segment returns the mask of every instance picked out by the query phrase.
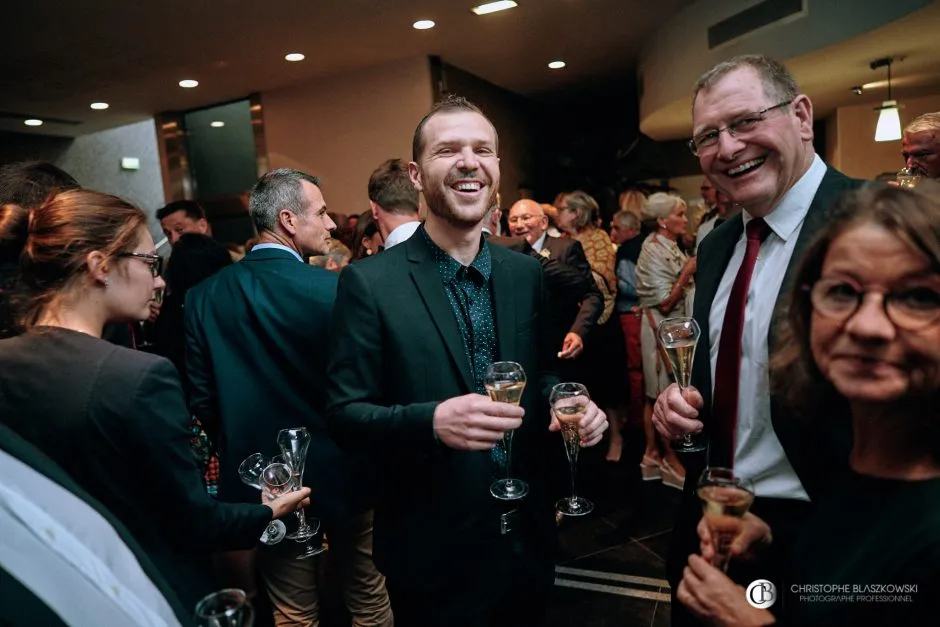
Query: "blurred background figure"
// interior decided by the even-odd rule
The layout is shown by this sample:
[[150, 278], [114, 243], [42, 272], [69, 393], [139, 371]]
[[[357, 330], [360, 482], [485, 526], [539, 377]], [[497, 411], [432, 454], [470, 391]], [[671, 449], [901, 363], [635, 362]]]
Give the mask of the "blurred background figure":
[[157, 210], [156, 216], [170, 245], [174, 247], [184, 233], [196, 233], [211, 236], [211, 228], [207, 220], [205, 211], [199, 203], [189, 200], [182, 200], [172, 202]]
[[308, 261], [312, 265], [336, 272], [340, 272], [352, 259], [352, 253], [347, 246], [337, 239], [331, 239], [327, 254], [311, 256]]
[[389, 159], [378, 167], [370, 176], [368, 191], [372, 216], [377, 224], [386, 249], [390, 248], [410, 238], [421, 224], [419, 217], [419, 194], [409, 176], [406, 162], [401, 159]]
[[382, 250], [383, 242], [382, 236], [379, 230], [378, 224], [374, 219], [371, 211], [365, 211], [358, 216], [355, 227], [353, 231], [352, 241], [354, 245], [352, 261], [357, 261], [372, 255], [376, 254]]

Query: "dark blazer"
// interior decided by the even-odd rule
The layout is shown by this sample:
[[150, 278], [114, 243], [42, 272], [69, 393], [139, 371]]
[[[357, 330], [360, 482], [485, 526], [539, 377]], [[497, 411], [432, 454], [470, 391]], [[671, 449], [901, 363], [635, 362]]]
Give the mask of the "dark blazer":
[[[786, 412], [772, 395], [771, 408], [773, 428], [792, 466], [811, 499], [825, 489], [825, 480], [832, 476], [835, 468], [844, 465], [852, 441], [849, 423], [825, 425], [822, 430], [803, 423]], [[744, 227], [742, 217], [736, 216], [713, 229], [703, 240], [699, 249], [693, 315], [700, 327], [701, 333], [692, 372], [692, 383], [703, 396], [704, 406], [699, 415], [707, 432], [711, 419], [712, 391], [709, 317], [716, 291]], [[768, 345], [772, 354], [776, 333], [785, 317], [785, 312], [799, 260], [818, 232], [826, 223], [833, 205], [843, 193], [859, 188], [865, 182], [849, 178], [832, 168], [828, 168], [808, 210], [776, 301], [768, 338]], [[687, 472], [681, 518], [677, 526], [685, 528], [677, 531], [669, 566], [671, 579], [678, 583], [688, 554], [697, 550], [698, 542], [693, 532], [701, 511], [695, 492], [696, 481], [706, 463], [705, 454], [690, 454], [681, 456]]]
[[[378, 568], [399, 585], [423, 589], [442, 588], [462, 573], [477, 572], [493, 555], [500, 515], [514, 506], [491, 498], [488, 487], [496, 477], [490, 453], [453, 450], [437, 442], [433, 429], [433, 414], [439, 402], [476, 391], [455, 317], [430, 250], [420, 232], [402, 244], [345, 269], [340, 279], [331, 340], [329, 419], [331, 429], [342, 445], [370, 451], [381, 464], [381, 486], [375, 512], [374, 559]], [[513, 475], [529, 481], [531, 494], [517, 505], [537, 531], [531, 537], [543, 547], [550, 534], [552, 511], [542, 492], [540, 448], [547, 444], [549, 419], [546, 398], [556, 377], [542, 368], [551, 349], [544, 341], [543, 276], [537, 261], [499, 246], [489, 246], [493, 262], [491, 280], [495, 316], [498, 359], [520, 362], [529, 377], [521, 402], [527, 414], [513, 440]]]
[[166, 359], [117, 346], [76, 331], [46, 327], [0, 342], [0, 413], [4, 423], [62, 467], [76, 482], [124, 523], [171, 584], [187, 608], [212, 589], [212, 584], [196, 562], [196, 554], [253, 547], [271, 518], [271, 509], [260, 505], [224, 504], [212, 500], [206, 492], [190, 447], [190, 423], [175, 368]]
[[306, 426], [311, 436], [303, 483], [312, 488], [311, 509], [331, 525], [372, 506], [368, 489], [368, 463], [340, 451], [328, 433], [323, 411], [326, 401], [326, 365], [329, 328], [336, 292], [337, 274], [301, 262], [287, 251], [276, 249], [252, 250], [242, 261], [225, 268], [188, 292], [185, 303], [186, 361], [190, 392], [190, 407], [216, 441], [220, 455], [219, 499], [235, 502], [258, 502], [258, 491], [242, 483], [236, 469], [250, 453], [261, 452], [269, 456], [279, 453], [276, 440], [279, 429]]
[[[144, 550], [122, 522], [78, 484], [57, 464], [38, 449], [0, 422], [0, 449], [73, 494], [80, 499], [109, 523], [134, 556], [142, 570], [167, 601], [181, 625], [192, 625], [192, 608], [184, 608], [164, 576], [157, 568]], [[0, 620], [0, 624], [11, 627], [40, 625], [47, 626], [65, 624], [44, 602], [5, 571], [0, 564]]]

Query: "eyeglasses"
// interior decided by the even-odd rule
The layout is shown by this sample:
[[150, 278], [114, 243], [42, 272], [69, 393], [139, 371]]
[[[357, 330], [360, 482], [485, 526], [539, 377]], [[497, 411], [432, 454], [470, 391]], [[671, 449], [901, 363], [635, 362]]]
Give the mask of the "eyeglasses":
[[129, 252], [125, 253], [119, 253], [117, 257], [130, 257], [140, 259], [150, 265], [151, 269], [151, 275], [155, 278], [161, 275], [163, 268], [163, 258], [158, 255], [154, 254]]
[[[914, 286], [895, 292], [881, 293], [882, 306], [886, 315], [897, 327], [914, 332], [923, 329], [940, 319], [940, 291], [928, 286]], [[845, 280], [818, 280], [811, 288], [807, 287], [814, 310], [823, 317], [844, 322], [853, 316], [858, 310], [866, 295], [870, 293]]]
[[688, 140], [687, 144], [693, 155], [699, 156], [704, 152], [710, 152], [710, 149], [718, 146], [721, 132], [726, 131], [733, 137], [744, 138], [750, 133], [756, 130], [765, 119], [766, 114], [791, 104], [792, 99], [755, 112], [745, 114], [725, 127], [704, 132]]

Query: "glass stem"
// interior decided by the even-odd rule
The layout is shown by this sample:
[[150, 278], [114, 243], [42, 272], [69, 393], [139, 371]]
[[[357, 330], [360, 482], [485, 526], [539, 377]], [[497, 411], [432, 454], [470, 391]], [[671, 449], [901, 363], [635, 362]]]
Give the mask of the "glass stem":
[[511, 483], [511, 464], [512, 446], [513, 432], [509, 431], [504, 437], [505, 446], [507, 459], [506, 464], [506, 470], [507, 482]]
[[577, 497], [575, 488], [577, 471], [577, 458], [571, 455], [569, 458], [570, 473], [571, 483], [571, 501], [575, 501]]
[[300, 530], [304, 530], [308, 527], [303, 509], [299, 509], [296, 513], [297, 518]]

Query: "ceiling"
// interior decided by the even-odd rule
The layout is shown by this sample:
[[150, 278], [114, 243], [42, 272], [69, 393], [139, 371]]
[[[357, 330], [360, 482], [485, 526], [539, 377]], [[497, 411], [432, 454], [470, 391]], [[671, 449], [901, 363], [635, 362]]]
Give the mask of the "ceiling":
[[[784, 61], [800, 87], [812, 100], [816, 119], [826, 117], [838, 107], [867, 104], [875, 107], [887, 98], [887, 72], [886, 68], [871, 70], [870, 63], [878, 58], [892, 57], [896, 60], [892, 67], [892, 97], [903, 105], [904, 99], [940, 94], [940, 2], [934, 2], [926, 7], [875, 30], [814, 52]], [[644, 133], [658, 140], [686, 138], [691, 134], [690, 94], [653, 113], [642, 121], [641, 127]], [[861, 95], [856, 95], [850, 90], [855, 85], [866, 86]]]
[[[0, 130], [74, 136], [148, 118], [159, 111], [190, 109], [244, 97], [248, 94], [417, 56], [433, 55], [514, 92], [536, 97], [611, 78], [632, 76], [642, 40], [692, 0], [590, 0], [520, 0], [517, 8], [481, 17], [469, 12], [475, 0], [279, 0], [275, 3], [256, 0], [138, 0], [118, 2], [111, 0], [31, 0], [6, 6], [0, 33], [5, 47], [0, 59], [0, 112], [44, 119], [42, 127], [25, 127], [22, 119], [0, 118]], [[438, 27], [420, 32], [410, 25], [417, 19], [434, 19]], [[307, 55], [303, 62], [287, 63], [283, 56], [292, 51]], [[181, 89], [177, 83], [186, 77], [200, 81], [196, 89]], [[555, 58], [567, 61], [567, 68], [551, 71], [546, 64]], [[92, 111], [88, 105], [98, 100], [111, 104], [107, 111]]]

